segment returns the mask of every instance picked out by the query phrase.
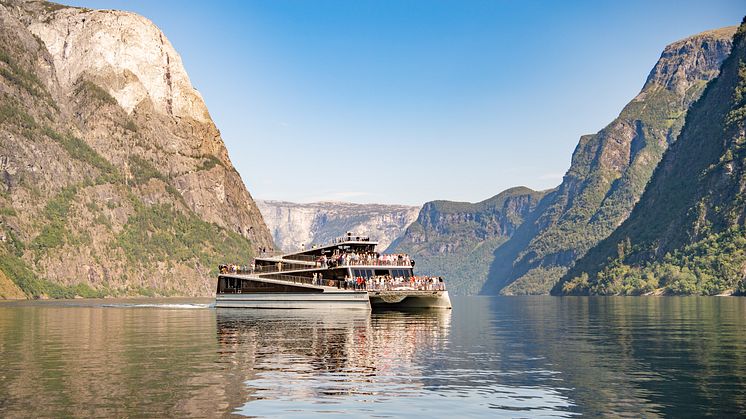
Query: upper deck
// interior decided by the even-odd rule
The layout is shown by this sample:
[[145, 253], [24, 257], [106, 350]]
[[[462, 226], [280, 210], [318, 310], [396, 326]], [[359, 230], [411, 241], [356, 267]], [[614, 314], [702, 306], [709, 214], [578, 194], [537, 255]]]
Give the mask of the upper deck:
[[370, 240], [369, 236], [357, 236], [347, 233], [347, 235], [335, 239], [327, 244], [319, 245], [313, 245], [309, 248], [296, 252], [270, 256], [260, 256], [255, 259], [255, 264], [260, 265], [272, 264], [284, 261], [305, 262], [315, 262], [324, 257], [330, 257], [336, 254], [354, 253], [373, 254], [378, 243], [379, 242]]

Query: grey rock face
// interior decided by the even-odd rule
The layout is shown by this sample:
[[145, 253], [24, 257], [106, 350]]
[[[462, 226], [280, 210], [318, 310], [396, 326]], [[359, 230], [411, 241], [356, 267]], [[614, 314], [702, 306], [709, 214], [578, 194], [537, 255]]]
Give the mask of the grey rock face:
[[257, 203], [278, 247], [287, 252], [299, 250], [302, 245], [308, 246], [325, 243], [350, 231], [356, 234], [366, 235], [379, 242], [379, 250], [384, 250], [414, 221], [418, 213], [419, 207], [399, 205], [365, 204], [357, 204], [341, 202], [323, 202], [303, 204], [280, 201], [266, 201], [258, 200]]

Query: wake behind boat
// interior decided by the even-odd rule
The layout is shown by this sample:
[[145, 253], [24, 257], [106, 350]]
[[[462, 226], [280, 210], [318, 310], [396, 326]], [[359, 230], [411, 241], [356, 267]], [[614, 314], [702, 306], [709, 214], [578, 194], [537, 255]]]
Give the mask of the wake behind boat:
[[415, 261], [405, 254], [379, 254], [375, 249], [378, 243], [365, 236], [355, 236], [348, 233], [326, 245], [313, 246], [309, 249], [293, 253], [256, 257], [250, 266], [220, 265], [215, 307], [273, 308], [309, 308], [326, 309], [335, 308], [356, 309], [385, 308], [436, 308], [451, 309], [451, 302], [442, 277], [416, 276], [414, 272]]

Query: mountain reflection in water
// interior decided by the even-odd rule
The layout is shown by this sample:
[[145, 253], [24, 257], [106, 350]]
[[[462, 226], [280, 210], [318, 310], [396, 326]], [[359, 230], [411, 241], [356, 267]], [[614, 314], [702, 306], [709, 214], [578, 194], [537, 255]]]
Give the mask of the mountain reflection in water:
[[0, 417], [121, 416], [175, 417], [250, 416], [282, 417], [327, 416], [339, 414], [382, 417], [483, 416], [599, 416], [622, 417], [743, 416], [746, 411], [746, 298], [631, 298], [473, 297], [455, 298], [453, 311], [389, 312], [337, 312], [213, 309], [207, 300], [83, 301], [0, 303]]

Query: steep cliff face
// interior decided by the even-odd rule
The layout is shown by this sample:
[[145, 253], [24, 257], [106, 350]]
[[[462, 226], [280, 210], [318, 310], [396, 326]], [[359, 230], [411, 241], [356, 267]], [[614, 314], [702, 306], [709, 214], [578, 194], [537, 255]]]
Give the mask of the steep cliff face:
[[495, 249], [511, 237], [539, 202], [544, 193], [522, 187], [507, 190], [487, 200], [477, 203], [442, 201], [429, 202], [424, 205], [416, 220], [406, 231], [404, 235], [391, 246], [390, 251], [408, 253], [415, 258], [418, 272], [435, 275], [442, 275], [447, 278], [449, 287], [455, 294], [475, 294], [479, 292], [487, 277], [488, 268], [492, 260]]
[[359, 204], [340, 202], [324, 202], [301, 204], [282, 201], [266, 201], [258, 200], [257, 204], [272, 234], [276, 244], [283, 250], [288, 252], [298, 250], [304, 245], [325, 243], [350, 231], [360, 234], [368, 235], [379, 242], [379, 250], [386, 249], [417, 217], [419, 207], [399, 205]]
[[588, 252], [555, 288], [553, 292], [617, 294], [651, 292], [656, 291], [687, 294], [714, 294], [746, 291], [746, 260], [744, 222], [746, 215], [744, 196], [746, 187], [746, 22], [739, 29], [734, 39], [733, 52], [723, 65], [720, 75], [707, 88], [700, 99], [690, 110], [678, 141], [668, 150], [632, 214], [612, 235]]
[[213, 265], [221, 260], [247, 260], [256, 246], [272, 246], [272, 239], [253, 200], [232, 165], [219, 133], [199, 93], [192, 87], [179, 56], [161, 31], [145, 18], [126, 12], [79, 9], [43, 2], [0, 1], [0, 171], [2, 178], [0, 201], [3, 233], [0, 269], [28, 295], [183, 294], [211, 294]]
[[533, 215], [530, 225], [523, 226], [511, 243], [496, 252], [489, 280], [482, 291], [486, 293], [501, 292], [505, 294], [547, 293], [569, 268], [594, 245], [607, 236], [626, 219], [634, 206], [667, 147], [677, 139], [689, 107], [701, 94], [708, 81], [716, 76], [722, 62], [729, 54], [732, 44], [731, 38], [736, 28], [732, 27], [702, 33], [672, 44], [666, 47], [639, 94], [623, 109], [619, 117], [597, 134], [582, 136], [573, 154], [571, 165], [560, 186], [546, 197], [540, 206], [541, 212]]

